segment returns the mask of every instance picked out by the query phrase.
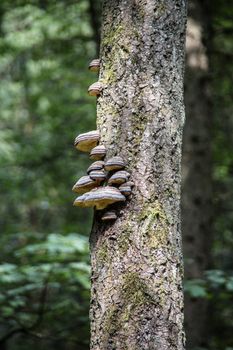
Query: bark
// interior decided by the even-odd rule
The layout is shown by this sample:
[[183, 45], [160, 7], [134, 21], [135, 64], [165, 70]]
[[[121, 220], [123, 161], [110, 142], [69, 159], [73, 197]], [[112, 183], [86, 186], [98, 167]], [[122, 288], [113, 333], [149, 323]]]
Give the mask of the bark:
[[91, 317], [91, 350], [131, 349], [184, 350], [182, 276], [183, 270], [181, 248], [180, 215], [180, 168], [182, 133], [184, 118], [183, 93], [184, 49], [186, 8], [184, 0], [126, 0], [122, 1], [105, 0], [103, 6], [101, 53], [102, 64], [100, 78], [104, 85], [103, 93], [97, 104], [97, 125], [101, 134], [101, 140], [107, 148], [107, 158], [116, 155], [121, 155], [127, 163], [135, 185], [132, 197], [126, 204], [118, 207], [118, 218], [114, 224], [100, 223], [100, 214], [96, 211], [91, 237], [92, 289], [90, 319]]
[[[211, 172], [211, 110], [208, 85], [209, 81], [207, 45], [208, 39], [208, 20], [207, 1], [191, 0], [189, 4], [186, 47], [186, 66], [185, 89], [186, 121], [184, 131], [183, 154], [182, 213], [182, 227], [184, 247], [185, 269], [185, 279], [203, 278], [203, 273], [208, 267], [210, 260], [211, 220], [211, 201], [212, 195]], [[187, 348], [192, 349], [196, 347], [205, 347], [208, 341], [207, 302], [205, 299], [198, 299], [192, 298], [187, 295], [185, 298], [185, 326], [187, 338]]]

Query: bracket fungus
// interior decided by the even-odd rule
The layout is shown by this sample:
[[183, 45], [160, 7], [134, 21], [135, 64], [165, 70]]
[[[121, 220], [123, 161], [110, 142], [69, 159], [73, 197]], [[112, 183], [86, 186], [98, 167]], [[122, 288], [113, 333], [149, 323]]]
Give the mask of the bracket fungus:
[[110, 185], [119, 185], [124, 183], [127, 182], [128, 179], [130, 175], [128, 172], [124, 171], [118, 171], [116, 172], [109, 178], [108, 183]]
[[100, 68], [100, 59], [94, 59], [90, 62], [89, 66], [89, 70], [93, 72], [98, 72]]
[[105, 212], [101, 218], [102, 221], [106, 221], [115, 220], [117, 219], [117, 216], [115, 211], [108, 211], [106, 212]]
[[107, 160], [105, 164], [105, 170], [108, 171], [119, 170], [124, 168], [125, 166], [125, 164], [123, 160], [120, 156], [117, 156], [113, 157]]
[[75, 184], [72, 189], [72, 191], [76, 192], [81, 194], [89, 191], [94, 188], [99, 184], [89, 176], [82, 176]]
[[[89, 132], [78, 135], [75, 140], [74, 144], [77, 149], [84, 152], [90, 152], [90, 159], [96, 160], [87, 168], [87, 175], [81, 177], [75, 184], [72, 189], [75, 193], [81, 194], [74, 200], [74, 206], [85, 207], [94, 207], [98, 210], [102, 210], [111, 205], [118, 202], [125, 202], [126, 197], [130, 195], [133, 182], [129, 181], [130, 174], [126, 171], [124, 169], [126, 165], [123, 159], [119, 156], [115, 156], [104, 162], [103, 159], [106, 155], [106, 149], [104, 145], [99, 145], [100, 135], [98, 130], [94, 130]], [[118, 217], [114, 210], [109, 210], [102, 214], [101, 219], [103, 221], [114, 220]], [[99, 82], [92, 85], [89, 89], [89, 93], [92, 95], [98, 95], [102, 88], [102, 86]]]
[[104, 171], [100, 170], [95, 170], [97, 171], [91, 171], [89, 174], [90, 178], [95, 181], [99, 183], [100, 183], [106, 180], [106, 175]]
[[91, 150], [90, 155], [90, 159], [96, 160], [100, 160], [105, 157], [106, 153], [106, 149], [104, 145], [100, 145], [95, 147]]
[[132, 186], [130, 187], [134, 187], [134, 182], [132, 181], [127, 181], [127, 185]]
[[92, 131], [78, 135], [75, 139], [74, 145], [76, 148], [77, 149], [84, 152], [90, 152], [92, 148], [97, 146], [98, 143], [100, 138], [99, 132], [98, 130], [94, 130]]
[[90, 96], [99, 96], [103, 89], [103, 86], [101, 82], [96, 82], [92, 84], [91, 84], [89, 88], [88, 87], [88, 92]]
[[89, 166], [87, 170], [87, 174], [88, 174], [93, 171], [98, 171], [103, 169], [104, 167], [104, 161], [98, 160], [100, 161], [96, 161]]
[[132, 188], [133, 184], [132, 186], [133, 183], [129, 181], [130, 182], [126, 182], [119, 186], [119, 189], [122, 194], [126, 196], [129, 196], [132, 192]]
[[97, 210], [101, 210], [105, 208], [109, 205], [118, 202], [123, 202], [127, 199], [121, 193], [118, 189], [110, 186], [106, 186], [104, 187], [100, 187], [96, 188], [89, 192], [85, 193], [80, 200], [79, 196], [75, 201], [74, 204], [76, 206], [96, 207]]
[[85, 202], [85, 194], [82, 195], [76, 198], [73, 204], [74, 206], [85, 207], [86, 207]]

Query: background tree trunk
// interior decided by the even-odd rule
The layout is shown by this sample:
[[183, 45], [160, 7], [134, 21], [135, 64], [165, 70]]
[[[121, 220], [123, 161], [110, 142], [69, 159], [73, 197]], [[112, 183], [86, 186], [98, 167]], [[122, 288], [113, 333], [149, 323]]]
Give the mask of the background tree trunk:
[[182, 261], [180, 231], [180, 167], [182, 132], [184, 117], [183, 94], [184, 47], [186, 12], [185, 1], [128, 0], [124, 1], [104, 0], [101, 51], [102, 68], [99, 74], [105, 88], [97, 103], [97, 125], [101, 133], [101, 139], [107, 148], [107, 157], [120, 154], [127, 163], [135, 185], [132, 197], [125, 205], [118, 208], [119, 217], [114, 224], [102, 224], [97, 211], [91, 237], [92, 283], [91, 316], [91, 349], [99, 350], [116, 349], [135, 349], [182, 350], [184, 346], [183, 325]]
[[100, 22], [101, 14], [100, 16], [101, 8], [101, 1], [92, 0], [88, 0], [89, 4], [89, 7], [90, 21], [93, 31], [95, 41], [96, 45], [97, 53], [98, 54], [100, 46]]
[[[210, 260], [211, 222], [211, 214], [212, 186], [211, 179], [212, 175], [211, 158], [211, 125], [213, 121], [211, 117], [211, 111], [208, 86], [209, 80], [209, 69], [207, 49], [207, 42], [209, 38], [209, 32], [208, 19], [209, 13], [207, 1], [190, 0], [189, 4], [186, 47], [185, 101], [186, 109], [186, 121], [184, 131], [183, 154], [183, 162], [182, 167], [183, 171], [182, 196], [182, 226], [185, 267], [185, 279], [203, 278], [203, 273], [208, 267]], [[197, 299], [185, 295], [185, 325], [187, 341], [187, 348], [192, 349], [196, 347], [206, 346], [208, 340], [207, 333], [208, 322], [207, 321], [207, 301], [201, 298]]]

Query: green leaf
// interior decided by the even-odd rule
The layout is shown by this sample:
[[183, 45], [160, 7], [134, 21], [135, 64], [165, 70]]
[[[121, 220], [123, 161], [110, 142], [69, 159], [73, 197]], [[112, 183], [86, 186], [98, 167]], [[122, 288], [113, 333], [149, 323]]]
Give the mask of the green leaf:
[[220, 270], [207, 270], [205, 274], [207, 278], [207, 279], [211, 284], [213, 287], [217, 287], [225, 284], [226, 280], [226, 277], [224, 272]]
[[191, 297], [196, 298], [206, 298], [208, 295], [205, 284], [204, 280], [196, 279], [192, 279], [194, 280], [189, 280], [185, 281], [184, 285], [184, 289]]
[[226, 289], [231, 292], [233, 291], [233, 277], [229, 277], [227, 280], [226, 285]]

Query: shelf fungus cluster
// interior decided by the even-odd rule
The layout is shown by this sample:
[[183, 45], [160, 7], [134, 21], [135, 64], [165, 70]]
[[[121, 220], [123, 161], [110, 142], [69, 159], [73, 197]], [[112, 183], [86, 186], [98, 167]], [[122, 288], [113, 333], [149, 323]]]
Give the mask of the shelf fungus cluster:
[[[107, 161], [99, 160], [105, 158], [104, 146], [100, 145], [90, 148], [97, 143], [93, 143], [93, 135], [98, 135], [97, 131], [79, 135], [75, 140], [75, 147], [80, 150], [86, 152], [90, 152], [90, 159], [98, 159], [87, 168], [87, 175], [82, 176], [75, 184], [72, 190], [80, 195], [80, 196], [75, 199], [74, 204], [76, 206], [83, 207], [94, 207], [98, 210], [104, 210], [101, 217], [101, 220], [106, 221], [115, 220], [117, 217], [116, 211], [113, 207], [115, 203], [125, 202], [127, 197], [132, 193], [133, 182], [129, 180], [130, 175], [125, 169], [125, 164], [122, 158], [118, 156], [111, 158]], [[95, 142], [99, 142], [99, 138], [95, 138]], [[93, 158], [93, 153], [99, 155]], [[111, 206], [111, 209], [105, 209]], [[96, 150], [97, 148], [97, 152], [92, 152]]]
[[[100, 135], [98, 130], [94, 130], [78, 135], [75, 139], [74, 145], [77, 150], [84, 152], [89, 152], [90, 159], [94, 161], [87, 169], [87, 175], [82, 176], [75, 184], [72, 189], [75, 192], [80, 195], [74, 200], [74, 206], [85, 207], [93, 207], [97, 210], [101, 210], [101, 221], [109, 221], [117, 219], [117, 212], [115, 207], [116, 203], [124, 203], [132, 191], [133, 183], [130, 179], [130, 173], [125, 170], [126, 165], [123, 159], [119, 156], [115, 156], [105, 161], [106, 153], [106, 149], [104, 145], [100, 143]], [[90, 96], [98, 96], [101, 94], [103, 87], [101, 82], [96, 82], [89, 87], [88, 92]], [[89, 70], [95, 72], [99, 72], [100, 63], [100, 59], [94, 59], [89, 65]]]
[[125, 202], [127, 197], [132, 193], [133, 181], [129, 181], [130, 173], [125, 170], [125, 163], [121, 157], [117, 156], [111, 158], [106, 161], [103, 160], [106, 154], [106, 150], [104, 146], [99, 143], [99, 135], [98, 131], [92, 131], [77, 136], [74, 145], [79, 151], [89, 152], [90, 158], [96, 160], [87, 168], [87, 175], [82, 176], [75, 184], [72, 190], [80, 195], [76, 199], [74, 202], [74, 206], [85, 207], [94, 207], [98, 210], [103, 210], [107, 208], [111, 205], [111, 208], [104, 211], [101, 218], [104, 221], [108, 221], [115, 220], [117, 217], [116, 211], [113, 207], [115, 203], [121, 202]]

